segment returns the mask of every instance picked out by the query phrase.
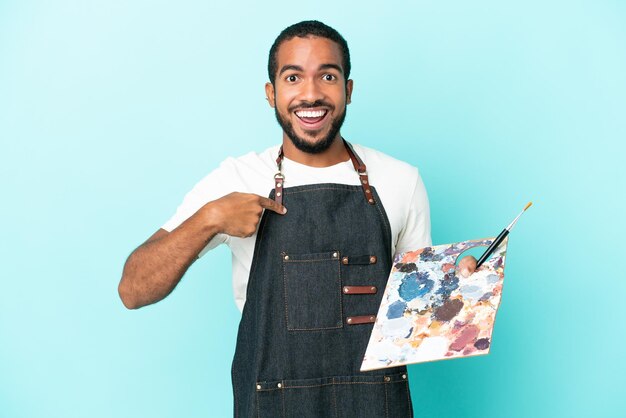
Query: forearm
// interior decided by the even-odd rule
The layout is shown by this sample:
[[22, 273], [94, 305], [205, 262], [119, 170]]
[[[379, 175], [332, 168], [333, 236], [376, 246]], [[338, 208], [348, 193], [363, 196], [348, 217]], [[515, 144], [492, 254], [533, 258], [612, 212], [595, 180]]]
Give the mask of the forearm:
[[139, 247], [130, 255], [125, 264], [118, 290], [121, 298], [125, 306], [130, 309], [136, 309], [159, 301], [169, 295], [179, 282], [186, 271], [197, 257], [200, 252], [217, 233], [219, 229], [204, 219], [201, 213], [197, 213], [170, 232], [161, 230], [150, 240]]
[[170, 233], [164, 230], [157, 231], [151, 238], [133, 252], [126, 262], [118, 290], [124, 305], [130, 309], [134, 309], [157, 302], [167, 296], [176, 286], [186, 271], [201, 251], [216, 234], [221, 233], [230, 236], [244, 238], [251, 237], [255, 233], [264, 209], [268, 209], [282, 215], [286, 213], [286, 208], [273, 200], [254, 194], [234, 192], [206, 204]]

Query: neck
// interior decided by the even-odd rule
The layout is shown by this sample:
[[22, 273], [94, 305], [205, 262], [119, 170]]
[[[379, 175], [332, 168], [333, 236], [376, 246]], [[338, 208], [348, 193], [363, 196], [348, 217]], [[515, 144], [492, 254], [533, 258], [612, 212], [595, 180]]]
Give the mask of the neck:
[[313, 167], [328, 167], [348, 160], [350, 157], [346, 149], [341, 136], [339, 132], [328, 149], [321, 153], [315, 154], [304, 152], [295, 147], [293, 143], [285, 133], [283, 133], [283, 152], [285, 157], [301, 164]]

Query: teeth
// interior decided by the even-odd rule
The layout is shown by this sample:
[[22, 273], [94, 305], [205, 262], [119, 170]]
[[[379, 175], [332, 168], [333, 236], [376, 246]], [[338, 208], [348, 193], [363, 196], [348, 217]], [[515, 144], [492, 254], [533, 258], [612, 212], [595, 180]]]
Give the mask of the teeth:
[[324, 116], [326, 112], [326, 110], [306, 111], [302, 110], [304, 111], [297, 111], [296, 114], [299, 117], [307, 117], [311, 118]]

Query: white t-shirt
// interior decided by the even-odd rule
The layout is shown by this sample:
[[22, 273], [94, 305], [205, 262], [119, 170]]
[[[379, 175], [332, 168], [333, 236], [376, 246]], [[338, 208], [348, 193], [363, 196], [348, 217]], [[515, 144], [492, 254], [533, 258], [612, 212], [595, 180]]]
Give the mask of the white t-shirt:
[[[377, 191], [390, 222], [392, 241], [392, 253], [416, 249], [431, 245], [429, 204], [425, 188], [416, 168], [373, 149], [353, 144], [355, 151], [366, 165], [370, 183]], [[229, 157], [221, 163], [219, 167], [198, 182], [186, 196], [174, 215], [161, 228], [167, 231], [172, 231], [205, 204], [233, 192], [254, 193], [266, 197], [274, 187], [274, 176], [277, 171], [276, 160], [280, 146], [276, 145], [260, 153], [251, 152], [238, 158]], [[360, 185], [360, 179], [350, 159], [332, 166], [320, 168], [307, 166], [284, 158], [282, 165], [285, 188], [296, 186], [320, 183], [335, 183], [353, 185]], [[256, 237], [256, 232], [252, 237], [241, 238], [220, 234], [216, 235], [201, 252], [199, 256], [225, 242], [232, 251], [233, 290], [236, 305], [242, 312], [245, 301], [247, 286]]]

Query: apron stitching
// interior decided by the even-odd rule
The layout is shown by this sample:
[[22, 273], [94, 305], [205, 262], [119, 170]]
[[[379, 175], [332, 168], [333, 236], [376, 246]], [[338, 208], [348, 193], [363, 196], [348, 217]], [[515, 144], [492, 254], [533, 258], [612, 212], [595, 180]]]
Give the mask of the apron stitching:
[[[261, 246], [260, 244], [257, 249], [257, 246], [255, 245], [255, 250], [253, 255], [253, 259], [255, 262], [254, 266], [252, 266], [249, 278], [250, 279], [255, 272], [258, 264], [258, 258], [257, 256]], [[261, 229], [259, 233], [258, 240], [259, 244], [261, 243], [264, 230], [265, 226], [267, 222], [266, 221], [265, 212], [264, 214], [261, 223]]]
[[256, 394], [257, 414], [257, 418], [260, 418], [260, 414], [259, 399], [259, 393], [257, 390]]
[[[361, 192], [361, 190], [354, 190], [341, 188], [331, 187], [321, 187], [319, 188], [313, 188], [305, 190], [299, 191], [289, 191], [288, 189], [284, 189], [287, 190], [283, 193], [290, 194], [296, 194], [319, 190], [338, 190], [352, 192]], [[353, 187], [360, 187], [358, 186], [354, 186], [350, 185]]]
[[285, 313], [285, 324], [288, 330], [289, 330], [289, 318], [288, 314], [287, 295], [287, 288], [285, 270], [285, 262], [281, 263], [283, 276], [283, 283], [284, 293], [283, 297]]
[[[333, 384], [332, 387], [333, 391], [333, 404], [334, 408], [335, 418], [337, 418], [338, 414], [337, 409], [336, 390], [336, 385]], [[334, 377], [333, 379], [333, 383], [334, 383]]]
[[[253, 261], [255, 261], [255, 265], [252, 266], [251, 271], [248, 282], [249, 286], [250, 280], [256, 270], [258, 263], [258, 259], [257, 255], [260, 250], [262, 240], [265, 226], [267, 222], [266, 212], [264, 214], [261, 221], [260, 229], [258, 237], [259, 246], [257, 247], [255, 244], [255, 251], [253, 255]], [[260, 418], [259, 405], [259, 396], [257, 390], [256, 394], [257, 404], [257, 418]], [[256, 361], [257, 365], [260, 362], [261, 350], [257, 350], [256, 357]], [[248, 303], [248, 299], [246, 296], [246, 303]], [[256, 373], [258, 379], [258, 371], [254, 372]], [[247, 297], [247, 291], [246, 294]]]
[[344, 327], [342, 325], [333, 327], [315, 328], [287, 328], [289, 332], [290, 331], [312, 331], [325, 330], [340, 329]]
[[289, 386], [283, 385], [282, 389], [273, 388], [263, 389], [258, 390], [257, 392], [269, 392], [278, 390], [295, 389], [302, 389], [320, 387], [328, 386], [347, 385], [357, 385], [361, 384], [366, 385], [379, 385], [383, 384], [387, 385], [389, 384], [404, 383], [397, 381], [393, 381], [388, 383], [382, 382], [340, 382], [328, 383], [313, 385], [309, 385]]
[[[238, 398], [237, 389], [236, 385], [233, 385], [234, 399], [234, 417], [237, 418], [238, 416], [238, 405], [237, 400]], [[231, 374], [233, 375], [233, 379], [236, 372], [235, 373], [234, 360], [233, 363], [231, 367]]]
[[[287, 386], [283, 386], [283, 389], [299, 389], [319, 387], [329, 386], [336, 385], [355, 385], [361, 384], [370, 385], [374, 385], [387, 384], [383, 382], [335, 382], [333, 383], [326, 383], [314, 385], [309, 385]], [[264, 389], [259, 391], [267, 391], [280, 390], [272, 388], [273, 389]], [[390, 382], [393, 383], [401, 383], [399, 382]]]
[[283, 418], [287, 417], [286, 416], [285, 399], [285, 391], [283, 388], [281, 391], [282, 400], [283, 412], [282, 417], [283, 415]]
[[[408, 380], [407, 378], [405, 389], [406, 387], [407, 398], [409, 410], [409, 418], [413, 418], [413, 414], [412, 403], [409, 391], [409, 387]], [[407, 373], [408, 375], [408, 370]]]
[[[377, 201], [381, 202], [381, 205], [376, 205], [376, 207], [379, 213], [381, 218], [386, 226], [389, 232], [389, 235], [390, 245], [393, 238], [392, 236], [391, 238], [391, 227], [387, 218], [386, 213], [384, 214], [381, 209], [382, 205], [382, 201], [378, 195], [373, 185], [371, 188], [373, 189], [376, 194]], [[392, 253], [391, 256], [393, 257]]]
[[387, 418], [389, 417], [389, 413], [388, 396], [388, 386], [386, 383], [384, 387], [385, 393], [385, 414]]
[[[341, 264], [338, 262], [337, 264], [338, 268], [339, 284], [340, 285], [338, 290], [339, 292], [339, 313], [340, 323], [338, 327], [336, 328], [343, 328], [343, 306], [342, 302], [343, 298], [341, 292], [341, 291], [343, 284], [341, 273]], [[339, 261], [339, 256], [340, 252], [338, 251], [338, 259]], [[334, 378], [333, 381], [334, 383]]]

